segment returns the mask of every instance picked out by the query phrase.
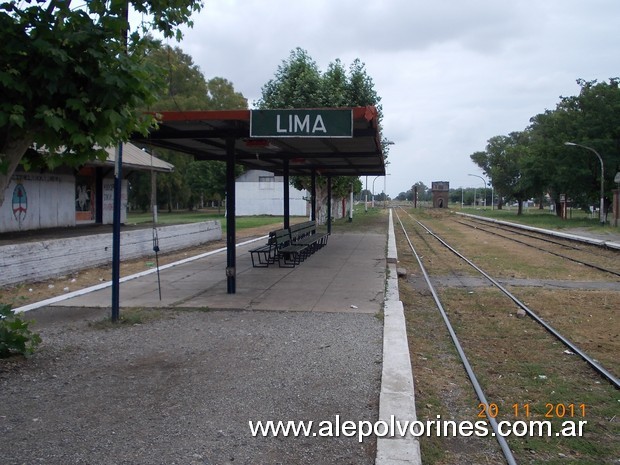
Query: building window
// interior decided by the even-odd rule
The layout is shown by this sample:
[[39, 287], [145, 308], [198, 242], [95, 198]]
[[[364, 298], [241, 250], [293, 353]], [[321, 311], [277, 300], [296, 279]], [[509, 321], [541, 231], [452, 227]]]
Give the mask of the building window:
[[275, 188], [275, 176], [259, 176], [259, 189], [262, 190], [274, 190]]

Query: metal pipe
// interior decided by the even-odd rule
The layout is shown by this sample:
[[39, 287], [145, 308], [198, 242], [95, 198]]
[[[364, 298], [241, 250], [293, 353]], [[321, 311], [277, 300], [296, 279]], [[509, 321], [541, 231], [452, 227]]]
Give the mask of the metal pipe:
[[[481, 176], [473, 174], [468, 174], [468, 176], [472, 176], [480, 178], [483, 181], [484, 185], [484, 194], [483, 207], [486, 208], [486, 180]], [[475, 202], [475, 195], [474, 197], [474, 204]]]
[[594, 153], [598, 158], [600, 163], [601, 171], [600, 194], [600, 205], [599, 218], [601, 225], [605, 225], [604, 202], [604, 165], [603, 160], [601, 156], [594, 148], [587, 146], [571, 142], [565, 142], [564, 145], [569, 146], [575, 146], [583, 148], [588, 150]]

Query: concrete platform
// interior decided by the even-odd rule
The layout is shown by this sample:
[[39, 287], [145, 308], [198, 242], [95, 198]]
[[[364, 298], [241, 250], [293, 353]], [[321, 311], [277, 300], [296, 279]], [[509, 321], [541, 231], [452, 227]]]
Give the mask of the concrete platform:
[[[253, 268], [249, 251], [257, 244], [247, 244], [237, 248], [236, 294], [228, 294], [225, 272], [226, 264], [226, 253], [218, 253], [193, 261], [168, 268], [160, 272], [162, 300], [159, 300], [157, 273], [140, 276], [122, 283], [120, 287], [120, 308], [143, 307], [204, 308], [224, 310], [238, 310], [376, 313], [381, 311], [384, 297], [386, 265], [386, 236], [382, 234], [348, 234], [331, 234], [327, 245], [295, 268], [279, 268], [277, 264], [264, 268]], [[107, 287], [52, 304], [64, 307], [111, 307], [111, 288]]]
[[[263, 319], [272, 311], [290, 312], [291, 317], [307, 318], [320, 313], [346, 313], [355, 320], [367, 320], [370, 315], [383, 313], [384, 317], [381, 384], [379, 396], [379, 420], [387, 422], [394, 420], [416, 421], [414, 391], [402, 304], [399, 300], [396, 270], [397, 255], [392, 219], [390, 214], [388, 233], [334, 233], [330, 237], [327, 245], [295, 268], [279, 268], [277, 264], [264, 268], [253, 268], [249, 250], [264, 241], [243, 244], [237, 247], [237, 274], [235, 294], [227, 294], [226, 265], [226, 253], [222, 251], [162, 269], [160, 273], [162, 299], [159, 300], [157, 272], [141, 273], [121, 283], [120, 292], [121, 316], [124, 308], [173, 308], [250, 311], [256, 311], [255, 317]], [[375, 465], [408, 464], [421, 464], [418, 439], [407, 437], [378, 437]], [[51, 311], [56, 306], [58, 311], [82, 313], [111, 307], [111, 287], [97, 286], [72, 297], [60, 299], [46, 305]], [[357, 333], [356, 339], [362, 342], [367, 335]], [[355, 376], [348, 374], [348, 382], [354, 382]], [[378, 366], [369, 358], [369, 366]], [[304, 352], [303, 358], [308, 360], [309, 354]], [[346, 351], [342, 351], [342, 357], [347, 358]]]

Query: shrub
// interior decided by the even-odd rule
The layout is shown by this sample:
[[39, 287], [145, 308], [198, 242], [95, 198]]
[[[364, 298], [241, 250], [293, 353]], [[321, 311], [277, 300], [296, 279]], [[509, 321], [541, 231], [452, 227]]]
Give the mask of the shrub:
[[4, 304], [0, 304], [0, 358], [6, 358], [16, 354], [20, 354], [28, 356], [34, 353], [36, 346], [41, 342], [41, 338], [37, 333], [33, 333], [29, 328], [30, 321], [25, 321], [16, 316], [10, 305]]

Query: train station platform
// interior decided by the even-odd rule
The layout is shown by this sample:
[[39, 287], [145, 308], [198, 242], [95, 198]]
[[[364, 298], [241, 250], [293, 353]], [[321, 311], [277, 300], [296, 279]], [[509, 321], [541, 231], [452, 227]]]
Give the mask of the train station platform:
[[[161, 300], [156, 269], [122, 279], [120, 287], [120, 315], [132, 309], [189, 310], [178, 313], [171, 322], [137, 325], [131, 332], [107, 331], [104, 336], [89, 337], [81, 343], [86, 356], [65, 360], [72, 378], [85, 380], [63, 387], [63, 396], [75, 396], [84, 411], [91, 411], [105, 393], [126, 392], [128, 399], [101, 408], [107, 412], [97, 429], [104, 437], [90, 437], [89, 428], [80, 429], [84, 442], [107, 440], [116, 445], [106, 451], [108, 460], [123, 461], [128, 454], [117, 438], [125, 434], [130, 438], [135, 428], [120, 421], [129, 402], [135, 412], [143, 402], [136, 384], [143, 383], [142, 390], [161, 389], [177, 394], [175, 419], [180, 416], [185, 423], [196, 425], [192, 431], [168, 433], [171, 424], [154, 419], [133, 418], [150, 436], [164, 438], [159, 445], [143, 451], [142, 460], [162, 460], [172, 453], [180, 460], [197, 455], [189, 450], [198, 446], [207, 463], [352, 463], [380, 465], [421, 464], [418, 441], [411, 437], [370, 437], [361, 445], [357, 437], [307, 438], [280, 437], [276, 440], [250, 436], [247, 419], [319, 420], [369, 422], [415, 421], [414, 391], [402, 304], [399, 300], [395, 239], [390, 214], [380, 232], [333, 232], [325, 246], [294, 268], [252, 267], [249, 250], [265, 242], [266, 238], [240, 244], [236, 247], [236, 294], [227, 294], [225, 248], [166, 266], [160, 270]], [[103, 285], [73, 293], [28, 313], [39, 322], [56, 315], [75, 320], [69, 332], [80, 318], [106, 317], [111, 306], [111, 287]], [[51, 405], [49, 413], [38, 409], [36, 415], [51, 423], [66, 424], [62, 407], [46, 401], [46, 394], [37, 393], [43, 403]], [[136, 367], [141, 359], [158, 360], [164, 357], [164, 362], [139, 373], [145, 379], [118, 374], [127, 363]], [[170, 362], [168, 353], [182, 351], [184, 369], [156, 388]], [[52, 437], [33, 439], [27, 450], [42, 454], [38, 445], [62, 441]], [[61, 323], [53, 323], [47, 338], [57, 337]], [[60, 456], [69, 461], [74, 451], [66, 446]], [[113, 388], [102, 383], [111, 376], [115, 381]], [[107, 436], [108, 429], [116, 431], [117, 437]], [[80, 375], [80, 369], [98, 376]], [[222, 414], [204, 414], [210, 408]], [[24, 415], [34, 415], [25, 406]]]
[[[382, 310], [385, 281], [385, 234], [331, 234], [327, 245], [294, 268], [280, 268], [277, 263], [265, 268], [253, 268], [249, 250], [265, 242], [264, 238], [254, 242], [247, 242], [237, 248], [236, 294], [227, 294], [226, 267], [226, 251], [213, 253], [195, 260], [181, 262], [160, 271], [161, 297], [159, 301], [158, 276], [153, 269], [120, 283], [120, 308], [151, 308], [160, 307], [223, 310], [300, 311], [327, 312], [378, 313]], [[90, 308], [111, 307], [111, 288], [107, 287], [55, 303], [50, 306]]]

